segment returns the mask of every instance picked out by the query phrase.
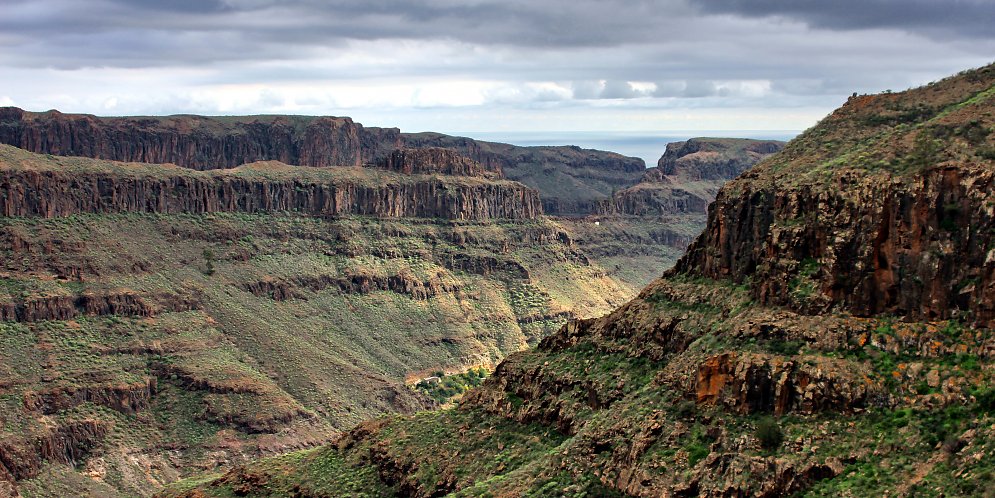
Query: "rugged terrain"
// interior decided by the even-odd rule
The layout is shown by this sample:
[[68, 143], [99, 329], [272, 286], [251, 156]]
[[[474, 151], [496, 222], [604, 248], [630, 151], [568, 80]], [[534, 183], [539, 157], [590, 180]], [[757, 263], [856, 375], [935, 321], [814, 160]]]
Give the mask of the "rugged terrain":
[[170, 487], [165, 496], [689, 496], [995, 496], [995, 337], [992, 333], [995, 280], [995, 64], [905, 92], [857, 96], [767, 160], [722, 189], [709, 212], [707, 228], [673, 270], [644, 289], [638, 297], [604, 317], [570, 322], [532, 351], [512, 355], [455, 409], [364, 422], [328, 446], [255, 462], [220, 475], [208, 475]]
[[441, 148], [398, 152], [375, 168], [290, 166], [272, 161], [206, 171], [171, 166], [42, 155], [4, 145], [0, 149], [0, 316], [0, 482], [6, 491], [30, 496], [99, 495], [145, 495], [193, 471], [221, 468], [252, 457], [314, 446], [364, 419], [388, 413], [407, 413], [432, 407], [435, 401], [405, 385], [438, 371], [454, 374], [478, 367], [492, 368], [503, 357], [537, 342], [569, 318], [606, 312], [636, 292], [630, 283], [613, 276], [578, 248], [567, 228], [543, 216], [537, 192], [517, 182], [499, 179], [471, 160]]
[[[612, 275], [640, 288], [671, 266], [705, 225], [705, 208], [722, 184], [778, 148], [779, 142], [702, 138], [670, 144], [660, 163], [668, 166], [646, 169], [642, 160], [609, 152], [567, 146], [523, 147], [435, 133], [401, 133], [398, 129], [365, 127], [348, 118], [296, 116], [231, 116], [103, 117], [55, 112], [30, 112], [10, 107], [0, 109], [0, 141], [32, 152], [62, 156], [80, 156], [126, 162], [168, 163], [195, 170], [229, 169], [257, 162], [277, 161], [282, 163], [334, 169], [338, 166], [364, 166], [404, 173], [436, 173], [518, 181], [538, 191], [544, 214], [558, 217], [563, 228], [570, 230], [579, 249], [602, 262]], [[450, 164], [449, 169], [423, 170], [419, 164]], [[444, 155], [444, 149], [455, 151], [463, 160]]]
[[365, 127], [344, 117], [278, 116], [225, 116], [211, 117], [187, 115], [160, 117], [101, 117], [52, 111], [37, 113], [8, 107], [0, 109], [0, 142], [36, 153], [86, 157], [127, 162], [167, 163], [198, 170], [225, 169], [260, 161], [277, 161], [288, 164], [321, 167], [373, 165], [386, 162], [394, 151], [400, 148], [449, 148], [480, 164], [485, 170], [525, 184], [540, 191], [548, 214], [584, 215], [594, 212], [595, 201], [609, 197], [612, 191], [636, 184], [646, 167], [642, 160], [609, 152], [571, 147], [524, 147], [431, 133], [402, 133], [396, 128]]
[[683, 142], [674, 142], [669, 144], [657, 167], [647, 169], [638, 183], [616, 192], [597, 207], [600, 213], [643, 217], [652, 216], [692, 216], [696, 214], [704, 214], [720, 188], [728, 181], [738, 176], [768, 156], [782, 150], [784, 142], [729, 138], [693, 138]]

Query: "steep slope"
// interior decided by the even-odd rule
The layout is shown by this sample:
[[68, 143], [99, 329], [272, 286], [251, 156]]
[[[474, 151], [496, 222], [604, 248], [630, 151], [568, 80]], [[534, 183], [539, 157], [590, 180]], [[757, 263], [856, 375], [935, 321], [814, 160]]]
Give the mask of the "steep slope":
[[513, 181], [435, 174], [459, 166], [472, 173], [480, 167], [447, 151], [423, 153], [453, 160], [419, 163], [425, 175], [353, 167], [325, 168], [294, 167], [271, 162], [204, 171], [176, 167], [34, 154], [0, 145], [0, 407], [0, 488], [30, 495], [145, 495], [193, 471], [223, 468], [248, 458], [317, 445], [361, 420], [387, 413], [408, 413], [433, 406], [433, 402], [404, 384], [439, 371], [454, 373], [478, 366], [490, 366], [555, 330], [568, 318], [608, 311], [634, 292], [579, 251], [564, 228], [542, 216], [537, 192]]
[[995, 68], [994, 64], [903, 93], [856, 97], [774, 156], [722, 189], [710, 212], [708, 226], [675, 269], [643, 290], [637, 298], [602, 318], [570, 322], [531, 351], [511, 356], [455, 409], [363, 423], [331, 446], [267, 460], [172, 487], [165, 496], [280, 496], [332, 496], [360, 492], [373, 496], [991, 496], [995, 479], [995, 342], [991, 312], [995, 297]]

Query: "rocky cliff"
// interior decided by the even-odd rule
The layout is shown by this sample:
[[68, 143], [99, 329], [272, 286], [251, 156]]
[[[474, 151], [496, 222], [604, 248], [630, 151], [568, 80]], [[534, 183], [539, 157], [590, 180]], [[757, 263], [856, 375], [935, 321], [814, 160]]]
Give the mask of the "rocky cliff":
[[280, 457], [170, 488], [165, 496], [277, 495], [324, 496], [360, 491], [381, 496], [489, 496], [558, 495], [631, 496], [990, 496], [995, 456], [995, 346], [991, 317], [995, 234], [991, 226], [995, 164], [995, 64], [903, 93], [856, 97], [777, 154], [722, 189], [709, 214], [708, 226], [676, 268], [643, 290], [637, 298], [601, 318], [570, 322], [530, 351], [506, 358], [481, 388], [471, 391], [456, 410], [365, 422], [326, 448]]
[[780, 151], [784, 146], [784, 142], [768, 140], [762, 140], [718, 138], [693, 138], [686, 141], [669, 143], [665, 152], [658, 161], [657, 166], [661, 174], [667, 176], [678, 176], [692, 181], [699, 180], [711, 180], [726, 181], [739, 175], [767, 156]]
[[687, 141], [670, 143], [656, 168], [647, 169], [638, 183], [618, 191], [598, 207], [599, 212], [605, 214], [612, 213], [641, 216], [654, 216], [693, 213], [705, 213], [707, 207], [723, 184], [748, 170], [766, 157], [783, 149], [783, 142], [728, 138], [693, 138]]
[[383, 169], [404, 174], [435, 174], [461, 176], [471, 176], [491, 178], [501, 178], [501, 170], [487, 170], [480, 163], [460, 154], [452, 149], [431, 147], [416, 149], [398, 149], [377, 162], [377, 166]]
[[79, 156], [126, 162], [167, 163], [199, 170], [232, 168], [247, 163], [272, 160], [295, 165], [318, 166], [359, 166], [371, 162], [401, 145], [400, 131], [396, 129], [366, 128], [348, 118], [293, 116], [209, 117], [186, 115], [163, 117], [130, 117], [108, 118], [82, 114], [64, 114], [57, 111], [35, 113], [9, 107], [0, 109], [0, 142], [38, 153], [68, 156]]
[[[991, 327], [995, 324], [995, 258], [990, 239], [995, 230], [992, 206], [993, 178], [989, 79], [990, 67], [971, 77], [945, 83], [946, 93], [930, 87], [905, 93], [855, 97], [780, 154], [724, 188], [710, 211], [708, 228], [676, 270], [748, 283], [760, 303], [787, 306], [806, 313], [843, 309], [860, 316], [891, 314], [925, 320], [956, 318]], [[834, 141], [838, 151], [822, 145], [823, 141]]]
[[206, 173], [147, 165], [52, 158], [28, 154], [9, 146], [0, 146], [0, 211], [6, 216], [67, 216], [80, 213], [185, 213], [293, 211], [318, 216], [367, 215], [382, 217], [416, 217], [460, 220], [509, 219], [533, 219], [541, 214], [541, 204], [536, 191], [515, 182], [399, 175], [354, 168], [318, 169], [303, 170], [276, 163], [261, 163]]
[[389, 162], [393, 151], [400, 148], [448, 148], [475, 161], [490, 175], [503, 175], [540, 191], [548, 211], [554, 214], [588, 214], [595, 211], [597, 201], [609, 197], [613, 189], [625, 188], [637, 182], [645, 166], [642, 160], [609, 152], [568, 147], [524, 147], [432, 133], [403, 134], [396, 128], [365, 127], [344, 117], [280, 116], [226, 116], [212, 117], [185, 115], [162, 117], [100, 117], [82, 114], [65, 114], [57, 111], [31, 112], [11, 107], [0, 108], [0, 142], [33, 152], [63, 156], [79, 156], [124, 162], [167, 163], [199, 170], [227, 169], [258, 161], [277, 161], [287, 164], [322, 167], [375, 165]]
[[402, 134], [406, 147], [440, 147], [453, 149], [483, 164], [490, 170], [501, 171], [507, 178], [521, 182], [540, 191], [546, 212], [550, 214], [571, 216], [591, 214], [597, 212], [598, 203], [611, 196], [612, 191], [630, 186], [637, 182], [645, 170], [645, 164], [640, 158], [628, 157], [615, 153], [570, 146], [544, 146], [524, 147], [433, 133], [406, 134]]

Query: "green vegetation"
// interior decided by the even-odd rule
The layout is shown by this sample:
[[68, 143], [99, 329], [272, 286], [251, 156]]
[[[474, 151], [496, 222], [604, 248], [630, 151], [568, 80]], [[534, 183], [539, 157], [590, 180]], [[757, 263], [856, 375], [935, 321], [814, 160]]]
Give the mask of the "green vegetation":
[[419, 381], [414, 388], [424, 393], [441, 405], [447, 404], [457, 400], [469, 390], [480, 385], [487, 378], [488, 370], [478, 366], [460, 374], [446, 375], [442, 372], [434, 372], [433, 376]]
[[[0, 375], [7, 383], [0, 404], [3, 438], [45, 429], [38, 412], [25, 409], [25, 399], [31, 392], [93, 392], [93, 400], [44, 416], [50, 423], [68, 423], [74, 416], [114, 422], [113, 429], [94, 450], [106, 456], [106, 488], [134, 495], [150, 487], [137, 463], [121, 455], [150, 448], [177, 448], [176, 457], [156, 462], [149, 476], [166, 483], [180, 472], [231, 465], [248, 456], [264, 455], [271, 448], [316, 444], [361, 421], [387, 413], [426, 409], [425, 399], [403, 384], [412, 372], [455, 367], [470, 361], [489, 365], [557, 330], [571, 312], [597, 314], [608, 310], [632, 292], [630, 284], [606, 277], [596, 262], [582, 263], [554, 234], [563, 229], [548, 221], [468, 223], [421, 219], [390, 220], [360, 217], [320, 219], [288, 214], [215, 213], [207, 215], [93, 214], [51, 218], [0, 218], [0, 294], [0, 306], [20, 306], [29, 301], [58, 302], [67, 319], [0, 323]], [[447, 376], [433, 397], [442, 402], [480, 383], [479, 368], [463, 376]], [[54, 471], [38, 477], [38, 486], [74, 485], [77, 474]], [[98, 299], [87, 312], [83, 296], [107, 297], [121, 311]], [[119, 398], [137, 406], [133, 413], [114, 410]], [[157, 385], [152, 396], [141, 394], [150, 380]], [[138, 394], [112, 390], [132, 385]], [[241, 447], [233, 454], [216, 447]], [[517, 241], [542, 239], [547, 242], [523, 244]]]
[[760, 443], [761, 447], [767, 450], [777, 450], [782, 444], [784, 439], [784, 435], [776, 420], [772, 417], [763, 417], [757, 423], [756, 436]]

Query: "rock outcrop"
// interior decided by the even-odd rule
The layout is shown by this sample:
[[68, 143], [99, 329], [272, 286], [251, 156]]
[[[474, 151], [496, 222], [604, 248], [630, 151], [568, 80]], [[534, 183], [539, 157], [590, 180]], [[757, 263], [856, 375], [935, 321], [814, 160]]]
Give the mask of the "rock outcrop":
[[446, 293], [458, 292], [458, 287], [435, 276], [426, 280], [419, 279], [410, 274], [378, 275], [354, 274], [352, 275], [336, 276], [330, 275], [304, 276], [290, 280], [268, 278], [255, 282], [247, 283], [244, 289], [258, 296], [266, 296], [278, 301], [305, 297], [300, 289], [307, 289], [313, 292], [334, 288], [345, 294], [367, 294], [377, 291], [388, 291], [408, 296], [417, 300], [425, 300]]
[[767, 156], [780, 151], [785, 146], [784, 142], [769, 140], [736, 139], [722, 138], [693, 138], [686, 141], [667, 143], [666, 151], [657, 162], [658, 171], [665, 176], [677, 176], [690, 181], [707, 180], [724, 182], [736, 177]]
[[459, 176], [470, 176], [492, 178], [501, 178], [500, 168], [496, 171], [490, 171], [486, 169], [479, 163], [451, 149], [432, 147], [418, 148], [398, 149], [378, 162], [377, 166], [386, 170], [404, 174], [435, 174]]
[[157, 379], [153, 377], [148, 377], [143, 380], [128, 384], [118, 384], [80, 387], [72, 386], [53, 387], [40, 391], [32, 391], [25, 394], [24, 399], [24, 406], [26, 410], [40, 412], [49, 415], [74, 407], [87, 402], [106, 407], [124, 414], [132, 415], [149, 408], [151, 401], [157, 390]]
[[727, 138], [693, 138], [683, 142], [668, 143], [666, 152], [660, 159], [656, 168], [648, 168], [637, 184], [616, 192], [612, 197], [598, 206], [598, 211], [603, 214], [617, 214], [641, 216], [657, 216], [692, 213], [704, 213], [723, 184], [748, 170], [766, 157], [783, 149], [783, 142]]
[[11, 476], [16, 480], [28, 479], [37, 476], [45, 462], [74, 465], [81, 461], [100, 442], [110, 429], [109, 424], [89, 419], [85, 419], [42, 429], [32, 432], [21, 437], [0, 440], [0, 475], [6, 474]]
[[170, 292], [151, 294], [144, 294], [128, 289], [88, 290], [78, 294], [62, 289], [54, 291], [46, 291], [18, 298], [8, 297], [0, 305], [0, 321], [35, 322], [54, 320], [69, 320], [82, 316], [94, 317], [112, 315], [136, 317], [152, 317], [161, 312], [173, 312], [197, 309], [200, 305], [200, 296], [190, 294], [182, 295]]
[[[935, 165], [909, 176], [875, 175], [869, 178], [858, 171], [838, 171], [828, 185], [787, 190], [777, 181], [762, 182], [762, 177], [744, 179], [722, 193], [711, 210], [709, 229], [692, 247], [677, 271], [697, 271], [714, 278], [753, 279], [756, 298], [764, 304], [791, 306], [815, 314], [839, 306], [861, 316], [886, 313], [928, 320], [965, 316], [995, 326], [995, 259], [992, 255], [991, 234], [995, 228], [995, 219], [987, 207], [995, 187], [995, 173], [990, 168], [967, 164]], [[778, 254], [781, 258], [772, 261], [770, 254]]]
[[267, 163], [205, 173], [122, 163], [107, 164], [74, 159], [72, 167], [41, 156], [26, 157], [8, 145], [0, 156], [0, 213], [6, 216], [58, 217], [81, 213], [184, 213], [293, 211], [315, 216], [366, 215], [382, 217], [413, 217], [461, 220], [512, 219], [534, 219], [543, 213], [537, 192], [515, 182], [395, 175], [359, 169], [314, 170], [300, 173], [285, 165]]
[[0, 109], [0, 142], [38, 153], [68, 156], [79, 156], [125, 162], [168, 163], [199, 170], [232, 168], [247, 163], [270, 160], [304, 166], [359, 166], [373, 161], [402, 144], [399, 129], [366, 128], [346, 117], [270, 116], [208, 117], [185, 115], [162, 117], [131, 117], [107, 118], [81, 114], [65, 114], [55, 111], [35, 113], [7, 106]]

